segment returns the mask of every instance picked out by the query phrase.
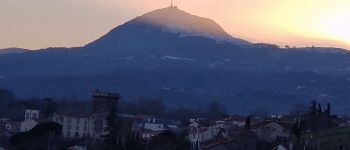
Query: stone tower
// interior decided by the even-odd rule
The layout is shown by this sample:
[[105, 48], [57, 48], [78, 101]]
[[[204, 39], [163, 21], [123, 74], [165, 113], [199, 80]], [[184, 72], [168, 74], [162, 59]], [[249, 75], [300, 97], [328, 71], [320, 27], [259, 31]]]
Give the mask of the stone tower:
[[92, 94], [93, 100], [92, 109], [93, 113], [107, 113], [114, 109], [115, 110], [117, 110], [118, 101], [120, 97], [120, 95], [115, 93], [101, 92], [103, 91], [97, 90]]

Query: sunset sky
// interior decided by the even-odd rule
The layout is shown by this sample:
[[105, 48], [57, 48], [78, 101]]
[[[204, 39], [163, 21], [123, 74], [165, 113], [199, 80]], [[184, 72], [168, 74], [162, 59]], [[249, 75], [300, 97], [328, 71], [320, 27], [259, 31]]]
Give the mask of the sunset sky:
[[[234, 36], [254, 42], [274, 43], [279, 45], [302, 46], [334, 46], [350, 49], [350, 0], [220, 0], [216, 1], [212, 0], [175, 0], [175, 3], [179, 8], [192, 14], [213, 19], [217, 22], [229, 33]], [[0, 0], [0, 48], [17, 47], [33, 49], [52, 47], [69, 47], [82, 46], [91, 41], [103, 35], [116, 26], [145, 13], [153, 10], [170, 6], [170, 0]]]

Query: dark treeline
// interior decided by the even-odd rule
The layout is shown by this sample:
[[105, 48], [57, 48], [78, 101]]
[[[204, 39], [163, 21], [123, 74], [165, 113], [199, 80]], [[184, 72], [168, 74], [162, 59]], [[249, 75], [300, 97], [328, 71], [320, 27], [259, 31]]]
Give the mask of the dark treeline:
[[135, 114], [144, 114], [151, 115], [157, 117], [163, 118], [167, 118], [184, 121], [188, 121], [191, 118], [201, 117], [210, 118], [219, 118], [225, 115], [226, 113], [226, 107], [221, 103], [217, 101], [213, 101], [206, 107], [201, 108], [201, 107], [196, 108], [190, 107], [182, 107], [184, 106], [176, 107], [169, 107], [164, 103], [162, 99], [158, 98], [157, 99], [147, 98], [139, 98], [138, 100], [130, 101], [120, 101], [120, 103], [119, 107], [120, 113]]
[[[228, 108], [224, 104], [214, 100], [203, 107], [198, 106], [196, 107], [191, 106], [187, 107], [181, 106], [169, 106], [160, 98], [146, 98], [142, 97], [135, 100], [127, 100], [121, 99], [118, 103], [118, 113], [135, 115], [142, 114], [161, 118], [182, 121], [185, 125], [190, 118], [197, 118], [201, 117], [210, 119], [214, 118], [218, 119], [226, 116]], [[23, 120], [25, 109], [38, 109], [43, 117], [46, 117], [54, 112], [70, 114], [71, 113], [90, 113], [92, 108], [91, 99], [85, 100], [74, 98], [55, 99], [51, 98], [38, 98], [18, 99], [9, 90], [0, 89], [0, 117], [10, 118], [16, 120]], [[292, 116], [299, 116], [305, 114], [308, 109], [308, 104], [304, 103], [297, 103], [292, 106], [287, 115]], [[267, 108], [262, 107], [258, 108], [246, 108], [251, 110], [249, 115], [261, 118], [269, 117], [273, 112]], [[349, 117], [345, 116], [343, 117], [347, 118]]]
[[90, 101], [84, 101], [73, 99], [64, 99], [42, 98], [37, 98], [21, 99], [15, 98], [15, 96], [9, 91], [2, 89], [0, 89], [0, 117], [9, 118], [9, 119], [18, 120], [23, 120], [24, 116], [24, 113], [25, 109], [35, 109], [40, 111], [40, 115], [43, 117], [48, 117], [53, 114], [51, 113], [58, 112], [71, 113], [75, 113], [90, 112], [91, 108]]
[[[120, 100], [118, 103], [118, 113], [127, 114], [131, 114], [135, 115], [142, 114], [166, 119], [179, 120], [185, 122], [192, 118], [200, 117], [211, 118], [220, 118], [226, 114], [226, 108], [223, 104], [218, 101], [213, 101], [205, 107], [200, 107], [196, 108], [190, 107], [170, 107], [165, 104], [161, 98], [140, 98], [136, 100]], [[43, 117], [47, 117], [55, 112], [62, 113], [87, 113], [91, 112], [91, 100], [81, 100], [73, 98], [58, 99], [48, 98], [37, 98], [21, 99], [15, 98], [14, 94], [9, 91], [1, 89], [0, 92], [0, 117], [7, 117], [11, 119], [18, 120], [23, 120], [24, 114], [25, 109], [37, 109]]]

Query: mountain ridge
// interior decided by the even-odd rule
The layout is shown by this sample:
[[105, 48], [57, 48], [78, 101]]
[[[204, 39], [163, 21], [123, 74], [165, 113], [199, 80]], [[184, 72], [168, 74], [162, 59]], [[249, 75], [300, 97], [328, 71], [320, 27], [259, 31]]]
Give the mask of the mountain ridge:
[[0, 49], [0, 55], [7, 54], [16, 54], [23, 53], [29, 51], [28, 49], [18, 48], [12, 47], [14, 48], [8, 48]]
[[[271, 44], [255, 44], [241, 45], [228, 42], [218, 42], [214, 39], [203, 36], [180, 36], [179, 32], [171, 32], [163, 26], [149, 25], [142, 20], [145, 16], [141, 16], [141, 24], [137, 18], [115, 28], [100, 38], [82, 47], [72, 48], [50, 48], [18, 54], [0, 55], [0, 88], [9, 89], [20, 97], [76, 97], [84, 99], [89, 99], [90, 92], [96, 89], [101, 89], [118, 92], [122, 95], [124, 100], [132, 100], [142, 97], [163, 97], [167, 104], [174, 106], [191, 106], [195, 107], [199, 104], [205, 104], [212, 100], [218, 100], [239, 113], [248, 113], [248, 108], [252, 109], [261, 107], [274, 108], [279, 112], [286, 110], [294, 103], [307, 102], [312, 99], [317, 99], [325, 102], [330, 101], [335, 103], [335, 108], [343, 113], [350, 113], [350, 104], [348, 100], [350, 87], [350, 53], [342, 49], [310, 47], [306, 48], [284, 48]], [[218, 34], [227, 36], [221, 27], [214, 24], [213, 28], [218, 29]], [[176, 11], [176, 15], [182, 12], [173, 8], [167, 8], [166, 11]], [[151, 20], [156, 16], [151, 13]]]
[[[86, 47], [97, 47], [98, 43], [104, 43], [99, 45], [102, 47], [108, 45], [113, 45], [113, 47], [124, 47], [122, 48], [133, 46], [132, 43], [122, 45], [121, 43], [126, 43], [135, 40], [135, 43], [141, 41], [147, 40], [148, 42], [156, 44], [156, 43], [160, 44], [159, 40], [163, 40], [165, 34], [167, 34], [167, 40], [173, 40], [175, 41], [180, 38], [186, 38], [194, 37], [201, 38], [213, 41], [219, 43], [228, 43], [240, 45], [249, 45], [250, 43], [244, 40], [240, 39], [234, 38], [225, 31], [216, 23], [212, 20], [203, 17], [199, 17], [178, 9], [177, 7], [168, 7], [152, 11], [147, 13], [141, 16], [139, 16], [113, 29], [105, 35], [98, 39], [92, 42], [87, 44]], [[163, 37], [159, 39], [156, 34]], [[131, 35], [131, 39], [127, 37]]]

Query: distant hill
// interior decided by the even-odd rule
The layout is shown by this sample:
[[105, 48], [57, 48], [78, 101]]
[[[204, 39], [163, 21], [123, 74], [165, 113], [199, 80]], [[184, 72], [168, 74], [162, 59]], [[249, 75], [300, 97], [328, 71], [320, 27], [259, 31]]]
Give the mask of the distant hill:
[[0, 49], [0, 55], [5, 54], [9, 54], [18, 53], [16, 54], [20, 53], [23, 53], [29, 50], [25, 49], [19, 48], [7, 48], [5, 49]]
[[82, 47], [74, 48], [50, 48], [18, 54], [0, 55], [0, 88], [9, 89], [20, 97], [43, 96], [90, 99], [90, 92], [97, 89], [119, 92], [123, 96], [123, 100], [131, 100], [141, 97], [162, 97], [170, 106], [200, 107], [213, 100], [218, 100], [226, 104], [230, 112], [247, 113], [253, 109], [260, 108], [270, 108], [277, 112], [286, 112], [293, 103], [307, 103], [311, 100], [326, 102], [330, 101], [338, 112], [350, 114], [350, 54], [347, 50], [335, 48], [307, 47], [303, 48], [281, 48], [272, 44], [252, 44], [247, 41], [230, 36], [216, 23], [209, 19], [195, 16], [173, 7], [168, 7], [145, 14], [115, 28], [100, 38]]

